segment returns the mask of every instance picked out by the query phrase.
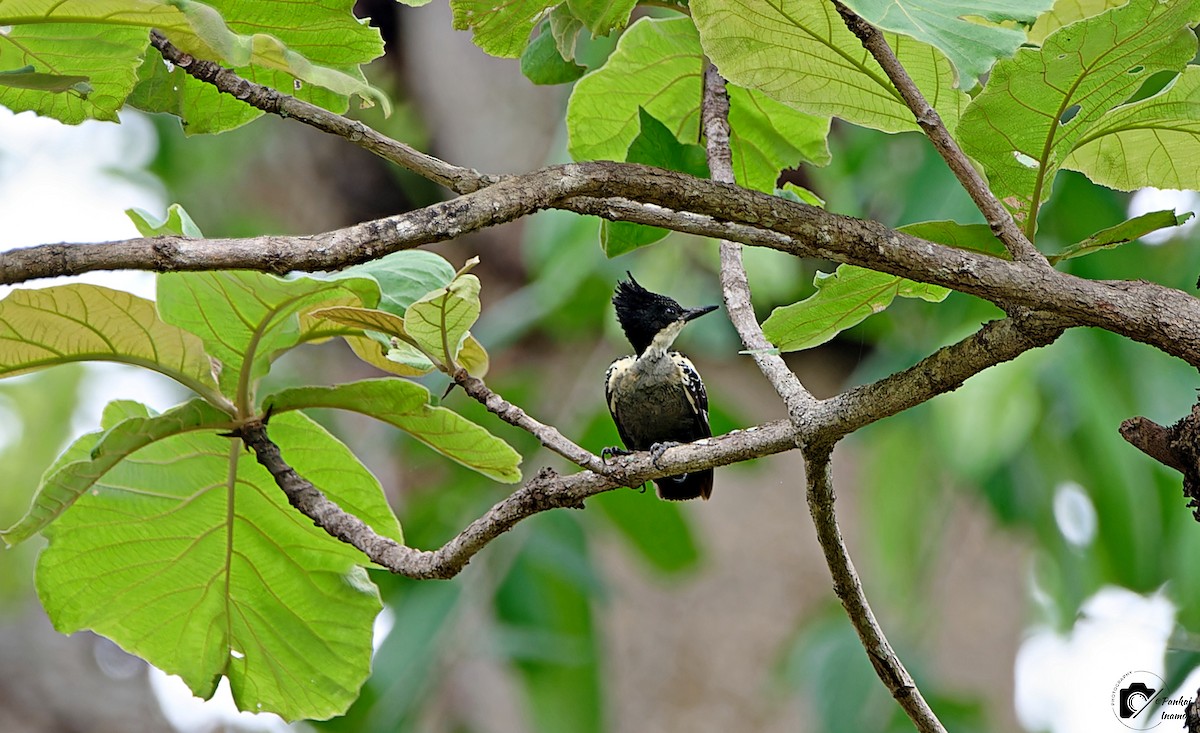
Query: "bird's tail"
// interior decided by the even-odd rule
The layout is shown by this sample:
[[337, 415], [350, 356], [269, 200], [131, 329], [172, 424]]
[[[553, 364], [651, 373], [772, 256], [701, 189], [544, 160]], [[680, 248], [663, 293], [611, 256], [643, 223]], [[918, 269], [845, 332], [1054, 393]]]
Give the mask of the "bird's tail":
[[713, 469], [703, 470], [659, 479], [655, 481], [659, 498], [664, 500], [677, 501], [699, 498], [706, 500], [711, 496], [713, 484]]

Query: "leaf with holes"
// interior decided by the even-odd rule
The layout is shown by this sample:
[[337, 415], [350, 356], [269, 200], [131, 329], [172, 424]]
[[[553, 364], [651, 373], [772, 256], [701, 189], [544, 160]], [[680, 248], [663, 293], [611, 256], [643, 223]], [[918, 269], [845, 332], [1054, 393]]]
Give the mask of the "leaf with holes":
[[[1049, 195], [1053, 178], [1075, 149], [1097, 140], [1097, 135], [1105, 131], [1109, 111], [1128, 100], [1151, 75], [1160, 70], [1180, 70], [1196, 54], [1196, 38], [1190, 26], [1200, 19], [1200, 0], [1182, 0], [1166, 3], [1155, 0], [1132, 0], [1127, 5], [1064, 27], [1047, 37], [1042, 48], [1027, 48], [995, 65], [988, 84], [968, 108], [957, 132], [965, 151], [985, 168], [992, 188], [1031, 237], [1035, 230], [1037, 211]], [[1081, 169], [1099, 161], [1083, 159], [1073, 161]], [[1116, 126], [1136, 124], [1136, 120], [1127, 118]], [[1139, 160], [1142, 149], [1129, 156]]]

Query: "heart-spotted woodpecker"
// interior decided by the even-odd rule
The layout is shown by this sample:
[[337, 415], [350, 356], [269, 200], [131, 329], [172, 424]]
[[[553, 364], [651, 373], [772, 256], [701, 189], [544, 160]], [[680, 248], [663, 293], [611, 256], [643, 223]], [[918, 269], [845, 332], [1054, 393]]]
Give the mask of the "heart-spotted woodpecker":
[[[687, 322], [717, 309], [716, 305], [686, 309], [672, 298], [648, 291], [629, 274], [629, 280], [618, 282], [613, 300], [618, 321], [636, 353], [613, 361], [606, 374], [606, 396], [609, 409], [625, 447], [630, 450], [650, 450], [658, 456], [671, 446], [711, 436], [706, 389], [698, 372], [690, 359], [670, 348]], [[709, 469], [656, 479], [658, 496], [664, 500], [708, 499], [712, 492], [713, 470]], [[619, 449], [607, 449], [606, 453], [620, 453]]]

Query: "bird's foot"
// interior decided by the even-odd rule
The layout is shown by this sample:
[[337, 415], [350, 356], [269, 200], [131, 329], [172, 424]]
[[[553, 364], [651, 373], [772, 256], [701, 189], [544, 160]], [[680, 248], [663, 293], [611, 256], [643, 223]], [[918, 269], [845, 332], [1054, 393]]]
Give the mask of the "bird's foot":
[[603, 448], [600, 454], [602, 460], [606, 465], [612, 457], [617, 456], [631, 455], [634, 452], [617, 446], [612, 446]]
[[664, 442], [654, 443], [650, 448], [653, 466], [661, 469], [660, 461], [664, 453], [669, 449], [681, 445], [681, 443], [673, 441], [666, 441]]

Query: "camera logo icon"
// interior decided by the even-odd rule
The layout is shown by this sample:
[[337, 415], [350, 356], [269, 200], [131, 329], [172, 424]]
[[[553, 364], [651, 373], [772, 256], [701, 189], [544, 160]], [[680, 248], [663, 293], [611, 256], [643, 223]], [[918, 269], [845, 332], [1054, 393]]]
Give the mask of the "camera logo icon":
[[1149, 687], [1141, 681], [1137, 681], [1119, 690], [1119, 717], [1123, 719], [1134, 718], [1149, 707], [1157, 690]]
[[1131, 730], [1150, 730], [1163, 722], [1163, 705], [1165, 701], [1159, 699], [1160, 693], [1164, 693], [1165, 682], [1157, 675], [1146, 671], [1131, 671], [1122, 676], [1112, 688], [1111, 705], [1114, 715], [1119, 722]]

